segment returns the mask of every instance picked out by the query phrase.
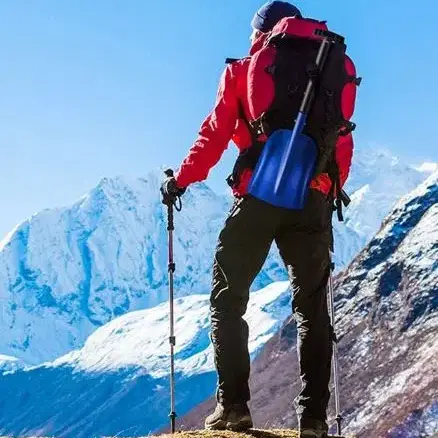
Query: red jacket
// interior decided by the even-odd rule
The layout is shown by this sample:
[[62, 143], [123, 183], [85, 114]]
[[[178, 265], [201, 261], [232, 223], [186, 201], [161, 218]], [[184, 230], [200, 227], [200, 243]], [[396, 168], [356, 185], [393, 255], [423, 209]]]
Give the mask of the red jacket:
[[[241, 152], [251, 145], [251, 136], [244, 120], [239, 117], [239, 98], [247, 114], [247, 76], [250, 57], [229, 64], [223, 73], [220, 83], [215, 106], [202, 125], [197, 139], [191, 148], [176, 174], [177, 185], [183, 188], [195, 182], [203, 181], [208, 177], [209, 171], [217, 164], [231, 139]], [[353, 149], [353, 139], [351, 134], [339, 138], [336, 148], [336, 156], [340, 173], [341, 184], [344, 185], [350, 171]], [[311, 187], [321, 190], [324, 194], [329, 194], [331, 182], [327, 174], [321, 174], [311, 182]], [[251, 170], [245, 170], [240, 179], [239, 187], [233, 190], [234, 196], [241, 196], [246, 194], [249, 181], [251, 177]], [[254, 45], [251, 50], [250, 56], [260, 48], [263, 41], [263, 36]]]

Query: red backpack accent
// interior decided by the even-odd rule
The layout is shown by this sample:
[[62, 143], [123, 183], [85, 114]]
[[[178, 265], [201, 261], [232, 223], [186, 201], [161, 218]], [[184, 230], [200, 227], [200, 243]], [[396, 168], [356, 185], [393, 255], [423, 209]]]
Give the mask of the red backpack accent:
[[341, 105], [343, 116], [346, 120], [351, 120], [354, 112], [355, 106], [357, 87], [361, 81], [357, 76], [356, 68], [353, 62], [347, 54], [345, 57], [345, 67], [347, 74], [351, 80], [345, 84], [342, 94], [342, 101]]
[[[252, 56], [248, 71], [248, 81], [247, 98], [248, 106], [246, 109], [250, 122], [259, 119], [271, 106], [275, 97], [275, 84], [270, 69], [275, 60], [277, 51], [276, 47], [270, 43], [277, 37], [285, 35], [295, 37], [319, 41], [323, 38], [314, 34], [316, 30], [328, 30], [326, 23], [310, 19], [302, 19], [294, 17], [281, 20], [273, 29], [270, 34], [266, 39], [263, 47]], [[345, 83], [344, 89], [342, 91], [342, 97], [341, 106], [343, 118], [348, 122], [353, 115], [356, 97], [356, 89], [361, 80], [356, 78], [356, 69], [352, 59], [345, 55], [345, 71], [349, 81]]]
[[254, 170], [256, 166], [265, 142], [271, 133], [279, 129], [292, 129], [299, 111], [309, 78], [313, 78], [316, 83], [314, 104], [310, 110], [304, 133], [314, 139], [319, 149], [314, 177], [327, 173], [331, 181], [331, 196], [338, 199], [342, 196], [340, 174], [336, 157], [336, 145], [340, 136], [350, 134], [356, 126], [350, 120], [354, 112], [356, 89], [362, 80], [356, 77], [356, 69], [353, 62], [345, 53], [346, 47], [343, 41], [333, 44], [323, 71], [319, 72], [316, 67], [315, 60], [323, 37], [317, 31], [328, 31], [326, 23], [319, 21], [294, 17], [281, 20], [263, 40], [261, 46], [252, 51], [248, 68], [246, 96], [240, 102], [241, 117], [246, 123], [252, 135], [252, 146], [240, 153], [228, 182], [234, 188], [239, 186], [241, 176], [246, 169]]

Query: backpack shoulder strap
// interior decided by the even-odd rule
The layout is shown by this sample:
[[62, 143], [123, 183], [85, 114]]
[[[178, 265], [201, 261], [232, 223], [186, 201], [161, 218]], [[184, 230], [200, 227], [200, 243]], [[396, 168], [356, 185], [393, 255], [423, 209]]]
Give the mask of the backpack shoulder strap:
[[225, 60], [225, 64], [232, 64], [236, 62], [244, 60], [249, 58], [251, 57], [243, 57], [241, 58], [226, 58]]
[[[254, 169], [256, 165], [262, 150], [264, 142], [259, 141], [257, 130], [251, 123], [246, 116], [242, 101], [239, 97], [238, 102], [238, 114], [239, 120], [242, 120], [250, 133], [251, 141], [251, 145], [245, 150], [239, 154], [235, 164], [231, 175], [227, 179], [227, 183], [233, 188], [239, 185], [240, 177], [244, 169]], [[225, 64], [231, 64], [249, 58], [247, 57], [243, 58], [226, 58]]]
[[253, 145], [258, 142], [258, 136], [256, 131], [246, 116], [243, 105], [242, 101], [238, 98], [238, 105], [239, 117], [245, 124], [251, 136], [252, 143]]

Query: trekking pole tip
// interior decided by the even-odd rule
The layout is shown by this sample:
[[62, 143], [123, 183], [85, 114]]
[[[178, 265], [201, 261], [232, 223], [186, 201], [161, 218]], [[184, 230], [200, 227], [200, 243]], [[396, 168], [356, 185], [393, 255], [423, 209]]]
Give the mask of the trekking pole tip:
[[169, 415], [169, 417], [171, 420], [171, 433], [173, 434], [175, 433], [176, 425], [176, 420], [177, 416], [176, 412], [172, 411]]
[[342, 422], [343, 418], [341, 414], [338, 414], [335, 419], [335, 420], [337, 424], [337, 434], [340, 436], [342, 433]]

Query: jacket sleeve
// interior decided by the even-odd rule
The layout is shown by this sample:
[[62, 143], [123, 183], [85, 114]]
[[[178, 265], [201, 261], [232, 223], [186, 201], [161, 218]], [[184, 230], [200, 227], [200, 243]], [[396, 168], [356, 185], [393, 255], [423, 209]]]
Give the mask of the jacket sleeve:
[[192, 183], [202, 181], [206, 179], [212, 167], [216, 165], [223, 153], [227, 148], [235, 129], [238, 118], [238, 99], [236, 89], [236, 76], [233, 70], [232, 64], [227, 67], [222, 76], [220, 83], [215, 106], [202, 125], [197, 139], [191, 148], [187, 156], [183, 161], [176, 175], [176, 179], [178, 186], [184, 188]]
[[336, 147], [336, 160], [338, 165], [340, 176], [341, 188], [345, 183], [349, 175], [352, 161], [353, 151], [354, 146], [352, 133], [347, 135], [339, 137]]

